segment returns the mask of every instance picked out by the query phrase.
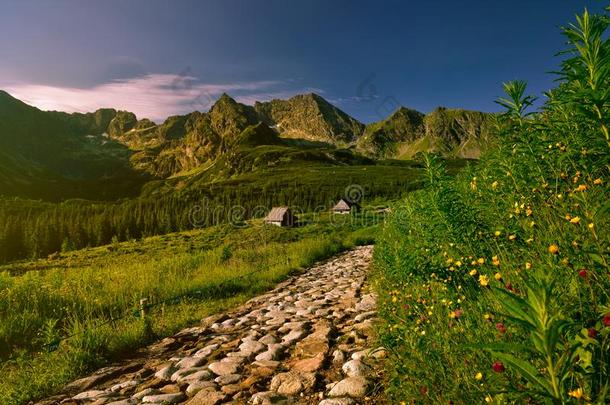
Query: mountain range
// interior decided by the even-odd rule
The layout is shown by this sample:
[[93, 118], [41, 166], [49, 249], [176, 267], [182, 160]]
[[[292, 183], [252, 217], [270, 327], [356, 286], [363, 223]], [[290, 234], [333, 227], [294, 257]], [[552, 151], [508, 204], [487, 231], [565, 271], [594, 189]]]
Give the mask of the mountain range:
[[[476, 158], [490, 140], [491, 114], [457, 109], [438, 108], [427, 115], [402, 106], [386, 119], [365, 125], [316, 94], [298, 95], [287, 100], [256, 102], [253, 107], [239, 103], [226, 94], [222, 95], [206, 113], [197, 111], [184, 115], [173, 116], [158, 125], [147, 118], [139, 119], [131, 112], [103, 109], [90, 113], [69, 113], [39, 110], [20, 101], [0, 90], [0, 195], [29, 197], [56, 200], [75, 198], [106, 200], [139, 195], [144, 184], [205, 175], [207, 180], [280, 164], [290, 153], [290, 159], [314, 160], [331, 164], [348, 164], [380, 159], [412, 159], [418, 152], [431, 151], [450, 157]], [[275, 149], [266, 148], [264, 154], [250, 152], [261, 145], [278, 145]]]

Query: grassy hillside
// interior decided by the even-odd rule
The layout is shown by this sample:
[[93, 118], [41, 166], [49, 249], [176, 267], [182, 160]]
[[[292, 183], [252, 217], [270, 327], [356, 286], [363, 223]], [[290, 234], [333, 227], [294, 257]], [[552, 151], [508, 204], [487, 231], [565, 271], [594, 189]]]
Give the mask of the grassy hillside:
[[[331, 217], [328, 213], [300, 216], [301, 227], [290, 229], [266, 226], [259, 221], [244, 223], [237, 227], [229, 225], [132, 241], [67, 253], [53, 258], [0, 268], [0, 371], [3, 377], [0, 381], [0, 404], [20, 404], [49, 393], [55, 388], [86, 371], [128, 354], [145, 343], [170, 334], [213, 313], [237, 304], [269, 288], [289, 274], [353, 245], [370, 243], [383, 216], [371, 206], [372, 210], [353, 216]], [[141, 297], [147, 297], [153, 305], [150, 324], [133, 316]], [[48, 348], [58, 345], [57, 350], [47, 353]]]
[[604, 33], [610, 20], [606, 17], [583, 14], [575, 25], [563, 30], [571, 46], [561, 67], [559, 88], [553, 90], [541, 113], [527, 115], [532, 98], [525, 95], [525, 82], [506, 83], [507, 98], [498, 101], [508, 109], [499, 122], [499, 146], [454, 179], [448, 178], [442, 165], [429, 155], [426, 160], [426, 188], [411, 194], [394, 209], [375, 248], [376, 278], [381, 298], [380, 313], [384, 320], [380, 339], [391, 352], [387, 389], [392, 403], [545, 403], [608, 403], [610, 396], [610, 203], [610, 140], [607, 126], [610, 121], [610, 45]]

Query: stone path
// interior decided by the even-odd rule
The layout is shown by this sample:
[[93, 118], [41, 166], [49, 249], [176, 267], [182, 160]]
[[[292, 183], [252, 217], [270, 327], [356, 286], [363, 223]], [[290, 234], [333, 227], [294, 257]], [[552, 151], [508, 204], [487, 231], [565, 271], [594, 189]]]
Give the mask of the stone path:
[[299, 404], [344, 405], [382, 402], [379, 392], [380, 363], [386, 354], [383, 349], [374, 347], [373, 327], [376, 315], [376, 300], [374, 295], [366, 290], [366, 275], [373, 247], [359, 247], [315, 266], [305, 272], [282, 283], [269, 293], [256, 297], [234, 311], [205, 319], [200, 326], [186, 329], [147, 348], [134, 360], [100, 370], [67, 386], [63, 394], [40, 402], [40, 404], [109, 404], [116, 405], [185, 403], [189, 405], [242, 404]]

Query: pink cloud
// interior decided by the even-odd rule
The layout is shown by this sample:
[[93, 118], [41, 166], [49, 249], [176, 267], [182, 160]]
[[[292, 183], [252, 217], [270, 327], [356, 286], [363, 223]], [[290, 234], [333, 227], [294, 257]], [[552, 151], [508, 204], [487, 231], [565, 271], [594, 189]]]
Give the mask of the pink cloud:
[[168, 74], [151, 74], [145, 76], [122, 80], [118, 80], [88, 88], [61, 87], [33, 84], [15, 84], [2, 87], [16, 98], [44, 110], [56, 110], [70, 112], [83, 112], [94, 111], [99, 108], [108, 107], [134, 112], [140, 118], [146, 117], [159, 122], [172, 115], [182, 114], [196, 110], [206, 111], [222, 93], [237, 94], [236, 99], [241, 102], [251, 104], [255, 101], [264, 101], [274, 98], [283, 98], [293, 96], [301, 91], [277, 90], [277, 87], [287, 84], [279, 81], [257, 81], [214, 84], [202, 83], [193, 77]]

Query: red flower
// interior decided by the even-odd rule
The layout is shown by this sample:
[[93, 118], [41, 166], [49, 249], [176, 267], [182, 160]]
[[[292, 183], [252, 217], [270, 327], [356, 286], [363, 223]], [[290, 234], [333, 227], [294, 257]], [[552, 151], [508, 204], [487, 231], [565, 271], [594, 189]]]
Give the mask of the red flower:
[[426, 386], [421, 386], [419, 389], [421, 395], [423, 396], [427, 395], [428, 389]]
[[497, 323], [495, 326], [495, 327], [499, 333], [503, 334], [506, 333], [506, 328], [504, 324], [502, 323]]
[[583, 278], [581, 279], [586, 279], [588, 274], [586, 269], [581, 269], [578, 273], [579, 277]]
[[502, 362], [498, 361], [497, 361], [493, 363], [492, 368], [494, 372], [498, 373], [502, 373], [505, 371], [505, 367]]
[[610, 313], [608, 314], [606, 314], [603, 318], [603, 323], [605, 326], [610, 327]]
[[593, 327], [592, 327], [588, 329], [588, 336], [593, 339], [595, 339], [597, 336], [597, 330]]
[[454, 312], [455, 318], [458, 319], [462, 316], [462, 312], [463, 313], [461, 309], [456, 309]]

